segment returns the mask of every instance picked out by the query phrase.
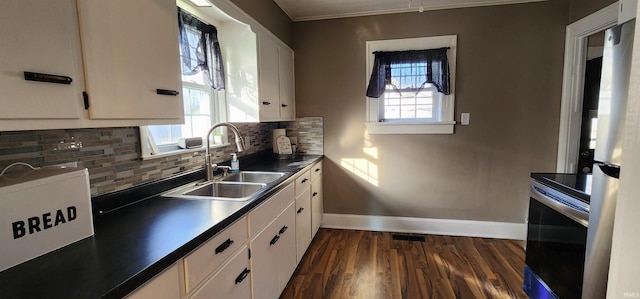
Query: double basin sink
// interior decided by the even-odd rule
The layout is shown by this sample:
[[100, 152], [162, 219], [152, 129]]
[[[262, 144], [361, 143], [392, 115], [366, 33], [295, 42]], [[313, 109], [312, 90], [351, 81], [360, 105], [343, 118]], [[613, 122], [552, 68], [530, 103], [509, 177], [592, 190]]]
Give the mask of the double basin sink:
[[240, 201], [246, 201], [252, 198], [256, 194], [271, 186], [269, 185], [287, 174], [283, 172], [240, 171], [242, 172], [233, 173], [210, 182], [198, 182], [174, 189], [162, 195], [166, 197], [175, 197], [186, 198], [219, 200]]

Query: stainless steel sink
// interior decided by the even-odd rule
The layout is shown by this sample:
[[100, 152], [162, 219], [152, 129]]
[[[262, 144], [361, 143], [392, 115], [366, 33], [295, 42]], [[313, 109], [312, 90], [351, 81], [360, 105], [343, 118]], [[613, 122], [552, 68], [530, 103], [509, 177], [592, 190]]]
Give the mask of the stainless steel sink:
[[170, 197], [217, 200], [238, 201], [247, 201], [254, 195], [266, 188], [269, 184], [283, 177], [287, 173], [281, 172], [242, 171], [237, 173], [233, 173], [225, 177], [219, 178], [212, 182], [205, 182], [203, 181], [189, 184], [166, 192], [161, 196]]
[[259, 183], [268, 184], [280, 178], [286, 174], [282, 172], [270, 172], [248, 171], [242, 171], [237, 173], [233, 173], [227, 176], [220, 179], [221, 182], [238, 182]]
[[261, 183], [249, 183], [227, 182], [222, 182], [216, 181], [202, 184], [191, 184], [184, 187], [178, 188], [164, 194], [161, 196], [170, 197], [191, 198], [200, 199], [223, 200], [236, 201], [244, 201], [249, 200], [252, 196], [260, 191], [268, 185]]
[[240, 198], [249, 197], [267, 185], [263, 184], [235, 184], [215, 182], [210, 184], [203, 186], [188, 192], [184, 193], [184, 195], [215, 197], [236, 198]]

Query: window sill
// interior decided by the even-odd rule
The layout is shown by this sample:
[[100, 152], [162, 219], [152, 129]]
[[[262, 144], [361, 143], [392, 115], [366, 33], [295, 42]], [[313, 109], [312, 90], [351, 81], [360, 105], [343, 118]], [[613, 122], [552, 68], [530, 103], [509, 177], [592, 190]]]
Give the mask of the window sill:
[[401, 134], [453, 134], [454, 130], [455, 121], [446, 121], [448, 122], [424, 123], [391, 123], [367, 122], [366, 125], [367, 131], [369, 135]]
[[[176, 155], [194, 152], [205, 151], [205, 146], [203, 146], [198, 148], [184, 149], [179, 149], [173, 150], [163, 151], [159, 153], [146, 156], [143, 155], [141, 158], [143, 160], [148, 160], [166, 157]], [[224, 144], [215, 144], [210, 146], [210, 149], [221, 148], [230, 145], [230, 143], [226, 143]]]

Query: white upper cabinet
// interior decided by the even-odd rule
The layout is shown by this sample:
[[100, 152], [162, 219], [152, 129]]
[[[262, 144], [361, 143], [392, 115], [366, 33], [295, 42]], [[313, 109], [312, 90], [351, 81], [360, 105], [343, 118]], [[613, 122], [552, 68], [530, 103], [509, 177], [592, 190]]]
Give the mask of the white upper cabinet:
[[275, 41], [274, 41], [263, 33], [258, 34], [259, 58], [259, 90], [260, 120], [278, 120], [280, 117], [280, 109], [279, 76], [279, 60], [278, 47]]
[[294, 53], [289, 47], [281, 47], [279, 50], [279, 84], [280, 106], [280, 118], [283, 120], [295, 120], [295, 92], [294, 69]]
[[[78, 39], [78, 28], [75, 0], [1, 0], [0, 5], [0, 94], [0, 119], [80, 119], [83, 84]], [[54, 82], [25, 81], [25, 72], [39, 73], [33, 76]], [[3, 130], [19, 128], [9, 123], [2, 122]]]
[[[257, 122], [290, 121], [295, 120], [294, 65], [294, 51], [252, 19], [245, 19], [223, 22], [219, 29], [227, 82], [225, 93], [227, 103], [228, 121], [235, 122]], [[224, 12], [231, 14], [235, 10], [231, 9]], [[219, 1], [212, 1], [217, 5]]]
[[226, 88], [225, 93], [227, 105], [228, 121], [239, 122], [259, 122], [259, 116], [258, 95], [259, 91], [258, 82], [258, 72], [257, 37], [249, 25], [238, 22], [227, 21], [221, 24], [218, 32], [221, 43], [221, 49], [225, 65], [226, 81]]
[[78, 7], [87, 92], [89, 96], [89, 114], [91, 119], [158, 119], [160, 124], [180, 123], [184, 121], [178, 42], [177, 8], [175, 0], [112, 0], [106, 1], [78, 0]]
[[275, 40], [262, 31], [258, 35], [259, 73], [259, 105], [260, 121], [290, 121], [295, 119], [294, 88], [294, 54], [292, 50], [280, 42]]
[[[158, 95], [158, 89], [163, 93], [181, 92], [182, 86], [180, 75], [177, 29], [177, 8], [174, 0], [138, 0], [134, 1], [118, 0], [102, 1], [80, 0], [1, 0], [0, 5], [0, 103], [0, 129], [5, 130], [23, 130], [146, 125], [151, 124], [182, 123], [184, 119], [182, 95]], [[90, 107], [85, 110], [84, 90], [88, 91]], [[25, 80], [25, 73], [30, 74], [31, 80]]]

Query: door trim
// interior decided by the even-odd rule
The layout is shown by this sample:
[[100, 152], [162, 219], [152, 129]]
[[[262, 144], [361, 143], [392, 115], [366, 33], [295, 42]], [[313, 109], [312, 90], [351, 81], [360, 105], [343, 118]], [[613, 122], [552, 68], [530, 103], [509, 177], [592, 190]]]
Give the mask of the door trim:
[[577, 168], [581, 122], [582, 102], [584, 83], [584, 77], [587, 48], [587, 37], [592, 34], [606, 29], [617, 24], [618, 12], [618, 1], [586, 17], [567, 26], [566, 33], [562, 92], [557, 163], [557, 173], [575, 173]]

